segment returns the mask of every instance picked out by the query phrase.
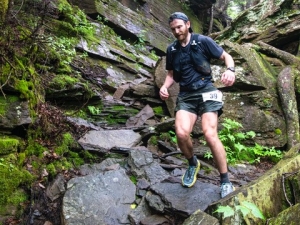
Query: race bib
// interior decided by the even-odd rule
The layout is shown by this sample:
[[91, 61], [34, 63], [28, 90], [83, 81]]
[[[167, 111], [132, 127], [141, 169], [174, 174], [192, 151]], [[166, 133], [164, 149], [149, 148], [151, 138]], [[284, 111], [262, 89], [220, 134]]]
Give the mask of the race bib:
[[208, 101], [208, 100], [221, 102], [223, 103], [222, 99], [223, 95], [221, 91], [217, 90], [216, 91], [208, 92], [202, 94], [203, 100], [203, 102]]

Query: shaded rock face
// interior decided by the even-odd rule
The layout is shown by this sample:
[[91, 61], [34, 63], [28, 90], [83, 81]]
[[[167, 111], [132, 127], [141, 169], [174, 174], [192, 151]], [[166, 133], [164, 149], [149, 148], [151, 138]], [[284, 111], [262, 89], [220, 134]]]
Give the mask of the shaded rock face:
[[27, 101], [23, 101], [19, 100], [11, 101], [10, 102], [9, 97], [7, 97], [6, 100], [2, 101], [1, 100], [2, 104], [1, 108], [5, 108], [1, 114], [0, 119], [0, 124], [1, 130], [6, 130], [11, 131], [15, 128], [19, 126], [24, 126], [28, 125], [32, 123], [32, 119], [30, 116], [29, 106]]

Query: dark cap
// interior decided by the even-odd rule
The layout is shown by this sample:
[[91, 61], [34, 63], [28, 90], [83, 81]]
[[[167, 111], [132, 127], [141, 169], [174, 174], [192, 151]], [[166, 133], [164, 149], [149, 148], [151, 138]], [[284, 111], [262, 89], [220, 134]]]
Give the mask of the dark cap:
[[[181, 12], [176, 12], [172, 14], [171, 15], [169, 18], [169, 23], [170, 23], [175, 19], [180, 19], [184, 21], [184, 22], [188, 22], [189, 20], [187, 16], [183, 13]], [[192, 33], [193, 31], [191, 27], [190, 25], [189, 32]]]

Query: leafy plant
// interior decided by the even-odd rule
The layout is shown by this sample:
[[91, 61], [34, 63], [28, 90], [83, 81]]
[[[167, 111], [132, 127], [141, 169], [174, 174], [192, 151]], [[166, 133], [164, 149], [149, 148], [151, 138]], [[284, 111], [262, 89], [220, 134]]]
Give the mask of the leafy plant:
[[167, 132], [170, 134], [171, 140], [173, 143], [177, 143], [177, 138], [175, 132], [170, 130], [170, 131]]
[[101, 109], [94, 106], [88, 106], [88, 109], [92, 116], [93, 115], [99, 115], [101, 113]]
[[237, 205], [233, 207], [228, 206], [219, 206], [218, 209], [213, 213], [223, 213], [223, 218], [225, 218], [233, 216], [238, 213], [241, 213], [244, 219], [246, 219], [252, 216], [253, 217], [265, 220], [265, 216], [263, 214], [258, 208], [255, 204], [252, 203], [247, 201], [243, 201], [240, 205]]
[[247, 146], [241, 143], [249, 139], [253, 139], [256, 135], [254, 131], [245, 132], [241, 132], [240, 129], [243, 128], [241, 124], [236, 121], [226, 118], [224, 118], [223, 128], [219, 133], [219, 137], [224, 146], [227, 154], [227, 158], [229, 163], [234, 164], [240, 161], [247, 161], [251, 163], [258, 162], [260, 161], [260, 157], [268, 157], [274, 160], [278, 160], [282, 158], [282, 153], [280, 150], [276, 150], [274, 147], [270, 148], [268, 147], [262, 146], [256, 143], [254, 146]]
[[204, 154], [204, 158], [208, 159], [212, 159], [213, 157], [212, 153], [211, 152], [207, 152]]
[[142, 51], [145, 50], [146, 41], [145, 40], [145, 33], [147, 32], [146, 30], [142, 30], [138, 35], [138, 39], [134, 46], [138, 49]]
[[167, 131], [169, 132], [161, 133], [160, 135], [160, 139], [167, 141], [169, 141], [174, 144], [177, 144], [177, 138], [175, 132], [172, 130]]

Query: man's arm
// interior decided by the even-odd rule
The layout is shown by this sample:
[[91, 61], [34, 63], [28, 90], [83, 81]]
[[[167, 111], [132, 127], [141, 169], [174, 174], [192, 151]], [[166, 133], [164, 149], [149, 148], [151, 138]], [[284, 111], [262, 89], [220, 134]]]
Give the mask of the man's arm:
[[159, 93], [162, 100], [166, 100], [169, 96], [168, 89], [173, 83], [174, 82], [173, 77], [173, 70], [168, 70], [167, 73], [164, 84], [162, 86]]
[[[221, 79], [222, 83], [226, 86], [232, 86], [235, 81], [235, 76], [234, 72], [228, 69], [222, 74]], [[223, 51], [223, 52], [220, 58], [221, 60], [225, 61], [226, 68], [232, 67], [233, 69], [235, 65], [232, 56], [227, 53], [228, 52]]]

